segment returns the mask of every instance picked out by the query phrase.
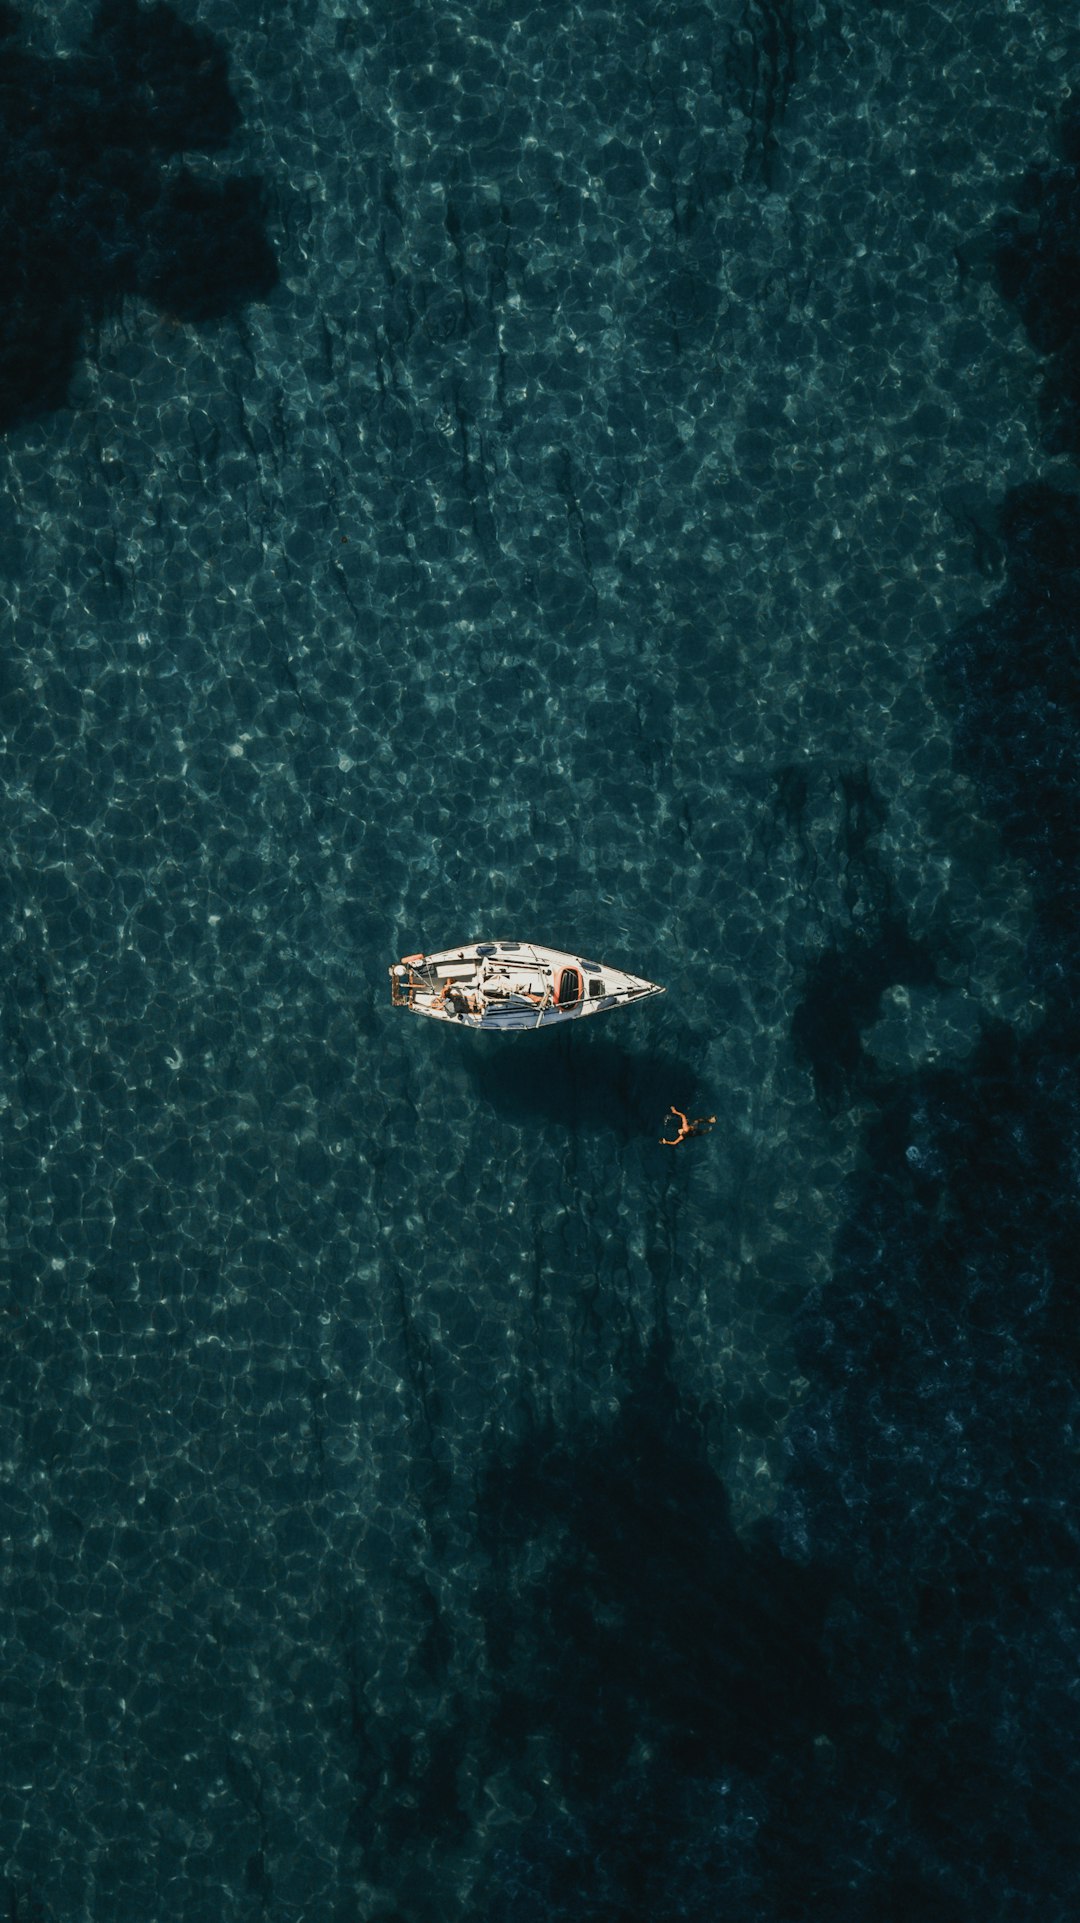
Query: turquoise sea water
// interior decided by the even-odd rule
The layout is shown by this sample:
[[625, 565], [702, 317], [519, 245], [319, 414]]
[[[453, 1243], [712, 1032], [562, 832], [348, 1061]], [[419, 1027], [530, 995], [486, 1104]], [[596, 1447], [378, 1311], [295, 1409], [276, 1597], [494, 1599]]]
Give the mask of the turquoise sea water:
[[[0, 446], [4, 1014], [0, 1085], [6, 1193], [0, 1370], [5, 1676], [0, 1884], [19, 1920], [443, 1918], [639, 1913], [536, 1896], [519, 1851], [584, 1795], [544, 1698], [535, 1598], [564, 1524], [519, 1541], [492, 1488], [518, 1444], [556, 1449], [632, 1419], [651, 1342], [660, 1339], [668, 1394], [697, 1411], [695, 1473], [730, 1502], [731, 1544], [749, 1544], [784, 1487], [786, 1429], [805, 1392], [791, 1319], [829, 1272], [865, 1113], [862, 1099], [824, 1099], [792, 1029], [818, 959], [862, 929], [902, 928], [930, 964], [889, 977], [863, 1039], [882, 1078], [966, 1062], [988, 1018], [1030, 1031], [1042, 1010], [1023, 963], [1031, 909], [1024, 879], [955, 760], [939, 651], [996, 589], [980, 562], [979, 517], [1013, 485], [1068, 466], [1039, 446], [1040, 361], [992, 282], [988, 236], [1024, 165], [1045, 156], [1080, 53], [1076, 19], [1061, 5], [563, 4], [203, 0], [182, 9], [224, 47], [241, 122], [225, 152], [186, 158], [199, 176], [258, 175], [281, 280], [267, 298], [198, 326], [131, 298], [85, 334], [67, 404], [10, 427]], [[390, 1010], [386, 968], [400, 953], [501, 936], [577, 947], [667, 984], [666, 998], [576, 1033], [504, 1039], [452, 1034]], [[24, 9], [25, 38], [43, 58], [73, 58], [91, 8]], [[650, 1897], [642, 1915], [744, 1915], [718, 1858], [708, 1896]], [[668, 1104], [719, 1117], [713, 1135], [671, 1154], [657, 1146]]]

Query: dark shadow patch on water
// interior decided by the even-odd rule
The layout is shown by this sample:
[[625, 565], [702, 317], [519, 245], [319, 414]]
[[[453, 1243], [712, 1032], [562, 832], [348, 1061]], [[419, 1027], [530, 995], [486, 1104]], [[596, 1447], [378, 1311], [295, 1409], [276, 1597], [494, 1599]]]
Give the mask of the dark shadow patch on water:
[[[875, 1409], [890, 1365], [907, 1366], [868, 1295], [839, 1370], [851, 1419], [813, 1490], [801, 1474], [806, 1451], [820, 1445], [821, 1402], [797, 1433], [784, 1533], [814, 1535], [816, 1559], [784, 1554], [771, 1527], [739, 1540], [706, 1447], [713, 1413], [680, 1397], [658, 1338], [612, 1422], [560, 1434], [540, 1420], [512, 1451], [496, 1450], [481, 1483], [477, 1519], [493, 1572], [480, 1600], [496, 1699], [482, 1747], [487, 1771], [512, 1772], [540, 1807], [512, 1844], [493, 1853], [487, 1915], [493, 1923], [671, 1923], [724, 1916], [740, 1923], [852, 1923], [872, 1914], [896, 1922], [1035, 1915], [1066, 1886], [1063, 1848], [1041, 1851], [1041, 1822], [1063, 1816], [1069, 1797], [1058, 1781], [1026, 1783], [1016, 1735], [1052, 1723], [1042, 1761], [1066, 1768], [1074, 1714], [1063, 1691], [1068, 1649], [1059, 1632], [1068, 1559], [1059, 1530], [1048, 1534], [1037, 1584], [1053, 1564], [1055, 1621], [1018, 1647], [987, 1650], [977, 1641], [994, 1581], [968, 1528], [979, 1499], [954, 1507], [949, 1462], [940, 1492], [932, 1453], [904, 1511], [904, 1455], [893, 1461]], [[999, 1607], [1006, 1627], [1023, 1632], [1032, 1595], [1013, 1585]], [[995, 1548], [1010, 1531], [999, 1502], [991, 1519]], [[910, 1330], [912, 1374], [928, 1354]], [[821, 1380], [821, 1354], [808, 1339], [804, 1357]], [[826, 1294], [839, 1306], [850, 1270]], [[917, 1505], [924, 1496], [938, 1503], [930, 1522]], [[954, 1359], [967, 1349], [966, 1329], [951, 1344]], [[1019, 1526], [1027, 1544], [1039, 1536], [1026, 1519]]]
[[489, 1736], [489, 1764], [548, 1776], [555, 1806], [572, 1807], [574, 1816], [543, 1814], [497, 1862], [493, 1918], [696, 1916], [723, 1863], [744, 1855], [756, 1827], [754, 1780], [771, 1772], [782, 1755], [797, 1776], [814, 1768], [815, 1740], [837, 1727], [817, 1645], [826, 1593], [813, 1576], [785, 1562], [763, 1531], [748, 1545], [734, 1535], [726, 1491], [708, 1461], [707, 1435], [716, 1412], [681, 1399], [671, 1377], [669, 1345], [659, 1336], [638, 1366], [635, 1381], [613, 1420], [566, 1434], [540, 1419], [508, 1454], [496, 1449], [485, 1470], [478, 1502], [479, 1534], [493, 1573], [483, 1602], [489, 1663], [498, 1694]]
[[[820, 1104], [830, 1113], [878, 1089], [882, 1077], [864, 1048], [863, 1036], [879, 1017], [884, 994], [891, 986], [930, 987], [938, 984], [937, 962], [928, 940], [911, 935], [896, 900], [891, 880], [877, 848], [877, 838], [886, 821], [886, 809], [864, 768], [841, 771], [836, 778], [840, 808], [837, 842], [831, 858], [847, 924], [837, 927], [827, 945], [805, 965], [802, 992], [791, 1022], [795, 1058], [810, 1070]], [[796, 767], [777, 771], [773, 807], [774, 819], [794, 841], [800, 866], [812, 879], [817, 859], [807, 818], [810, 795], [807, 771]]]
[[1036, 482], [1009, 493], [998, 515], [998, 528], [1006, 559], [1007, 584], [993, 605], [961, 629], [947, 649], [945, 668], [957, 710], [955, 749], [959, 762], [977, 783], [1009, 849], [1025, 863], [1035, 898], [1037, 926], [1032, 956], [1034, 974], [1043, 991], [1074, 1000], [1080, 948], [1080, 664], [1080, 494]]
[[834, 943], [811, 964], [791, 1029], [797, 1059], [811, 1070], [818, 1099], [828, 1112], [835, 1112], [853, 1098], [873, 1092], [882, 1078], [864, 1050], [863, 1036], [879, 1017], [884, 994], [891, 986], [933, 986], [938, 978], [930, 945], [911, 936], [899, 914], [887, 914], [873, 931], [853, 930], [842, 942]]
[[829, 1623], [825, 1647], [840, 1702], [873, 1717], [895, 1786], [891, 1809], [865, 1791], [857, 1886], [876, 1915], [900, 1859], [930, 1864], [955, 1916], [1064, 1916], [1066, 1893], [1080, 1868], [1067, 1809], [1079, 1783], [1080, 1715], [1064, 1684], [1080, 1653], [1074, 1594], [1080, 1567], [1075, 1452], [1063, 1444], [1076, 1426], [1080, 1295], [1074, 1254], [1080, 1221], [1069, 1171], [1080, 1148], [1077, 1068], [1051, 1030], [1024, 1044], [999, 1029], [984, 1037], [969, 1070], [922, 1074], [884, 1104], [864, 1142], [867, 1164], [837, 1248], [832, 1281], [807, 1304], [800, 1321], [797, 1356], [812, 1389], [790, 1432], [792, 1465], [781, 1509], [786, 1541], [844, 1576], [845, 1601]]
[[993, 238], [994, 262], [999, 290], [1018, 310], [1034, 348], [1051, 359], [1042, 399], [1046, 441], [1051, 452], [1080, 453], [1080, 210], [1080, 108], [1075, 107], [1065, 119], [1056, 163], [1042, 163], [1028, 170], [1016, 187], [1014, 208], [998, 222]]
[[133, 0], [101, 0], [84, 50], [68, 60], [48, 60], [20, 46], [18, 12], [0, 4], [0, 40], [4, 83], [0, 93], [0, 232], [4, 237], [5, 277], [0, 302], [0, 432], [64, 405], [83, 337], [131, 294], [144, 298], [177, 321], [204, 322], [232, 314], [247, 301], [266, 297], [277, 282], [277, 265], [263, 223], [261, 185], [253, 178], [206, 181], [173, 161], [180, 153], [225, 149], [240, 122], [222, 47], [208, 31], [188, 25], [165, 3], [141, 9]]
[[[1030, 968], [1048, 1012], [1037, 1031], [1023, 1039], [1000, 1025], [988, 1030], [964, 1069], [925, 1071], [881, 1094], [828, 1284], [806, 1301], [797, 1330], [798, 1361], [811, 1386], [789, 1432], [791, 1466], [777, 1519], [787, 1548], [837, 1576], [843, 1592], [822, 1637], [841, 1712], [873, 1718], [878, 1756], [825, 1850], [833, 1865], [814, 1914], [1043, 1919], [1074, 1915], [1080, 1868], [1073, 1809], [1080, 1786], [1080, 1709], [1069, 1681], [1079, 1663], [1080, 1469], [1073, 1439], [1080, 1428], [1080, 1196], [1080, 1026], [1077, 1007], [1080, 901], [1075, 855], [1080, 829], [1080, 496], [1038, 483], [1013, 491], [993, 523], [1007, 575], [1000, 596], [951, 640], [942, 663], [956, 707], [955, 754], [1027, 875], [1035, 909]], [[1080, 329], [1059, 310], [1041, 344], [1057, 355], [1055, 401], [1072, 446], [1080, 445], [1080, 392], [1063, 357]], [[928, 1888], [914, 1901], [912, 1870]]]
[[669, 1107], [693, 1091], [698, 1079], [689, 1061], [666, 1050], [646, 1050], [565, 1027], [543, 1036], [478, 1037], [467, 1064], [479, 1092], [502, 1116], [529, 1124], [557, 1125], [568, 1131], [609, 1131], [622, 1141], [660, 1131]]

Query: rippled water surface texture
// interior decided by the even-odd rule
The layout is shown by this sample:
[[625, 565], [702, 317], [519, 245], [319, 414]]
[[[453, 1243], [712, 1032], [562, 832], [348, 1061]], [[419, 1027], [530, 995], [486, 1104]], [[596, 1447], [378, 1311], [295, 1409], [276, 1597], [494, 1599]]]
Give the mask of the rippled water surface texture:
[[[61, 0], [0, 9], [0, 697], [3, 1247], [0, 1293], [0, 1909], [17, 1923], [676, 1923], [1064, 1923], [1077, 1912], [1077, 1160], [1080, 286], [1080, 22], [1055, 0], [670, 0], [369, 0]], [[390, 1008], [386, 967], [401, 954], [494, 937], [566, 946], [664, 983], [664, 999], [541, 1035], [461, 1034]], [[717, 1124], [673, 1153], [658, 1144], [671, 1104]]]

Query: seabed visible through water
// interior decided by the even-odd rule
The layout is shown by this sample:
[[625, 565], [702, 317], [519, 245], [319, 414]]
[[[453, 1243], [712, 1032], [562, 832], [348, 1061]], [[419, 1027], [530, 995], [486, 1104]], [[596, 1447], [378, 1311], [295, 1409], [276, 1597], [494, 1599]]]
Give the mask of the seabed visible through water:
[[[840, 1917], [851, 1862], [863, 1915], [1063, 1919], [1068, 1876], [1051, 1851], [1037, 1909], [1023, 1865], [969, 1879], [908, 1823], [907, 1752], [817, 1585], [857, 1597], [873, 1532], [815, 1538], [805, 1439], [824, 1395], [805, 1318], [849, 1258], [873, 1118], [935, 1071], [963, 1088], [985, 1031], [1040, 1034], [1050, 990], [1031, 970], [1032, 872], [957, 749], [947, 647], [1003, 590], [995, 507], [1034, 478], [1074, 489], [1070, 450], [1041, 443], [1044, 360], [994, 278], [994, 233], [1025, 166], [1048, 161], [1080, 42], [1059, 7], [998, 1], [870, 11], [778, 0], [623, 6], [200, 1], [177, 11], [214, 41], [172, 42], [169, 7], [116, 14], [90, 68], [91, 8], [17, 9], [25, 67], [3, 106], [6, 167], [28, 196], [38, 158], [78, 326], [66, 403], [7, 380], [0, 495], [4, 1022], [0, 1093], [7, 1199], [0, 1391], [5, 1595], [0, 1891], [17, 1923], [125, 1923], [154, 1916], [408, 1922]], [[390, 1010], [385, 968], [399, 954], [495, 935], [577, 947], [665, 983], [667, 997], [576, 1033], [498, 1039], [442, 1032]], [[835, 1840], [835, 1879], [781, 1814], [792, 1783]], [[140, 32], [150, 132], [127, 117], [125, 34]], [[673, 1156], [657, 1146], [670, 1103], [719, 1121]], [[133, 182], [185, 166], [197, 186], [162, 202]], [[224, 55], [235, 116], [209, 108], [212, 49]], [[154, 94], [157, 33], [176, 91]]]

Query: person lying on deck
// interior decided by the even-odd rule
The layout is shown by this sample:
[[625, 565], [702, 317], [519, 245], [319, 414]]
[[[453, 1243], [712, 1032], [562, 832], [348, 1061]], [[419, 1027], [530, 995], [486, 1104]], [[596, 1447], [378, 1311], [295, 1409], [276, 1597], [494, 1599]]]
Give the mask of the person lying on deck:
[[479, 1013], [482, 1007], [479, 977], [475, 975], [464, 979], [449, 977], [435, 999], [435, 1007], [445, 1007], [448, 1002], [454, 1015], [459, 1016], [465, 1013]]

